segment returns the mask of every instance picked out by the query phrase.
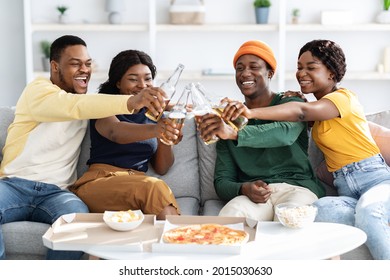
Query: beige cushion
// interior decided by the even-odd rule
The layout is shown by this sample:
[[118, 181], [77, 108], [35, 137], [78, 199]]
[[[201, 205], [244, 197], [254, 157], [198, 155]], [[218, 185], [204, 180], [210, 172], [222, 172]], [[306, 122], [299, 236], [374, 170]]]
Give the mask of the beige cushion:
[[390, 129], [372, 122], [369, 122], [370, 131], [375, 141], [379, 148], [381, 153], [385, 160], [388, 165], [390, 165]]

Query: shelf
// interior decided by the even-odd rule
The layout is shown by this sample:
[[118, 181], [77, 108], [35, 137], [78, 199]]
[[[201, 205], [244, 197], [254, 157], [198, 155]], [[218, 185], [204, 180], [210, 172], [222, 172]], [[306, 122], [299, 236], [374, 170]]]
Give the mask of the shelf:
[[310, 32], [315, 31], [319, 31], [323, 32], [330, 31], [334, 32], [335, 31], [345, 32], [346, 31], [355, 31], [359, 32], [368, 31], [390, 31], [390, 24], [383, 24], [369, 23], [367, 24], [347, 24], [339, 25], [335, 24], [333, 25], [313, 24], [290, 24], [286, 25], [286, 31], [305, 31]]
[[[193, 25], [184, 25], [162, 24], [156, 24], [156, 31], [172, 32], [183, 31], [218, 32], [216, 31], [223, 32], [269, 32], [278, 30], [278, 25], [274, 24], [258, 25], [260, 24], [215, 24]], [[144, 32], [149, 30], [149, 24], [120, 24], [116, 25], [108, 24], [62, 24], [50, 23], [40, 24], [36, 23], [32, 25], [32, 32], [43, 31], [76, 31], [74, 30], [95, 32], [98, 31], [137, 31]]]
[[227, 32], [257, 32], [257, 31], [261, 32], [278, 31], [278, 25], [274, 24], [215, 24], [191, 25], [184, 25], [162, 24], [156, 24], [156, 31], [189, 31], [194, 32], [198, 31], [205, 32], [210, 31], [208, 32], [213, 32], [217, 31], [222, 32], [226, 31]]
[[[156, 31], [169, 32], [186, 31], [197, 32], [195, 31], [206, 32], [269, 32], [278, 31], [280, 25], [274, 24], [213, 24], [191, 25], [156, 24]], [[76, 31], [74, 30], [95, 32], [100, 31], [125, 31], [123, 32], [134, 31], [145, 32], [149, 30], [149, 24], [120, 24], [116, 25], [108, 24], [68, 24], [46, 23], [36, 23], [31, 26], [33, 32], [40, 31]], [[325, 32], [328, 31], [339, 31], [343, 32], [348, 31], [390, 31], [390, 24], [380, 24], [371, 23], [367, 24], [333, 25], [311, 24], [286, 24], [286, 31], [308, 32], [317, 31]]]
[[130, 31], [134, 32], [138, 31], [142, 32], [143, 31], [148, 31], [149, 29], [147, 24], [120, 24], [116, 25], [110, 24], [56, 24], [51, 23], [49, 24], [32, 24], [32, 32], [43, 31], [72, 31], [70, 32], [79, 31], [85, 31], [94, 32], [107, 31], [111, 32], [120, 31], [126, 32]]

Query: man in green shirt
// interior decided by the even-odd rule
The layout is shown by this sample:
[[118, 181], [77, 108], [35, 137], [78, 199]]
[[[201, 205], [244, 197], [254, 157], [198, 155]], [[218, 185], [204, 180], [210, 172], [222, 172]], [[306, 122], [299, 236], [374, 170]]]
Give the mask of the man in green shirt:
[[[220, 211], [220, 216], [243, 216], [258, 220], [267, 221], [276, 219], [274, 208], [277, 204], [288, 202], [300, 204], [310, 204], [326, 193], [317, 180], [310, 164], [307, 153], [308, 143], [307, 124], [303, 122], [282, 122], [266, 121], [251, 119], [242, 130], [236, 131], [216, 115], [208, 114], [203, 117], [202, 121], [198, 124], [202, 138], [206, 141], [216, 134], [221, 140], [217, 144], [217, 155], [214, 182], [216, 191], [220, 198], [228, 203]], [[298, 97], [286, 97], [281, 93], [272, 92], [269, 85], [276, 69], [276, 60], [272, 50], [268, 45], [260, 41], [248, 41], [241, 46], [235, 56], [233, 62], [236, 73], [236, 82], [245, 98], [245, 105], [249, 108], [254, 108], [270, 106], [292, 101], [304, 101]], [[222, 118], [230, 119], [235, 102], [227, 99], [228, 104]]]

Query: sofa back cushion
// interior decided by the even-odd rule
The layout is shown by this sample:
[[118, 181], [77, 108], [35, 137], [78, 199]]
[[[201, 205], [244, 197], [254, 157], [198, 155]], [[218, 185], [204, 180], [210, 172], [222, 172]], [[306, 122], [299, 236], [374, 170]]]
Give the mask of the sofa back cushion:
[[201, 206], [204, 206], [205, 201], [212, 200], [220, 200], [215, 190], [214, 185], [214, 175], [216, 156], [216, 143], [209, 145], [204, 144], [203, 140], [202, 140], [197, 133], [197, 146], [199, 157], [199, 174], [200, 178], [201, 200]]
[[77, 165], [77, 177], [79, 178], [87, 171], [88, 167], [87, 162], [90, 156], [90, 149], [91, 145], [90, 134], [89, 125], [83, 140], [81, 144], [81, 146], [79, 158]]
[[154, 172], [153, 168], [149, 167], [147, 174], [164, 180], [172, 190], [176, 198], [185, 197], [192, 197], [200, 201], [199, 173], [198, 156], [196, 145], [196, 129], [194, 119], [190, 119], [185, 121], [182, 132], [183, 134], [183, 138], [181, 142], [173, 147], [175, 159], [174, 165], [169, 169], [168, 173], [162, 176]]
[[3, 156], [2, 151], [6, 140], [8, 127], [12, 122], [14, 119], [14, 111], [12, 108], [8, 107], [0, 107], [0, 163], [2, 160]]

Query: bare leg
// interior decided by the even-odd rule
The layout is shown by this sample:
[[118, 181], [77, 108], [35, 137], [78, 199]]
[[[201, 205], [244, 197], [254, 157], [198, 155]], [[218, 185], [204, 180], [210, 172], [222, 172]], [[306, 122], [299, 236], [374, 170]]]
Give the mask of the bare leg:
[[167, 215], [178, 215], [177, 209], [171, 205], [166, 206], [159, 214], [158, 214], [156, 218], [159, 220], [165, 220]]

